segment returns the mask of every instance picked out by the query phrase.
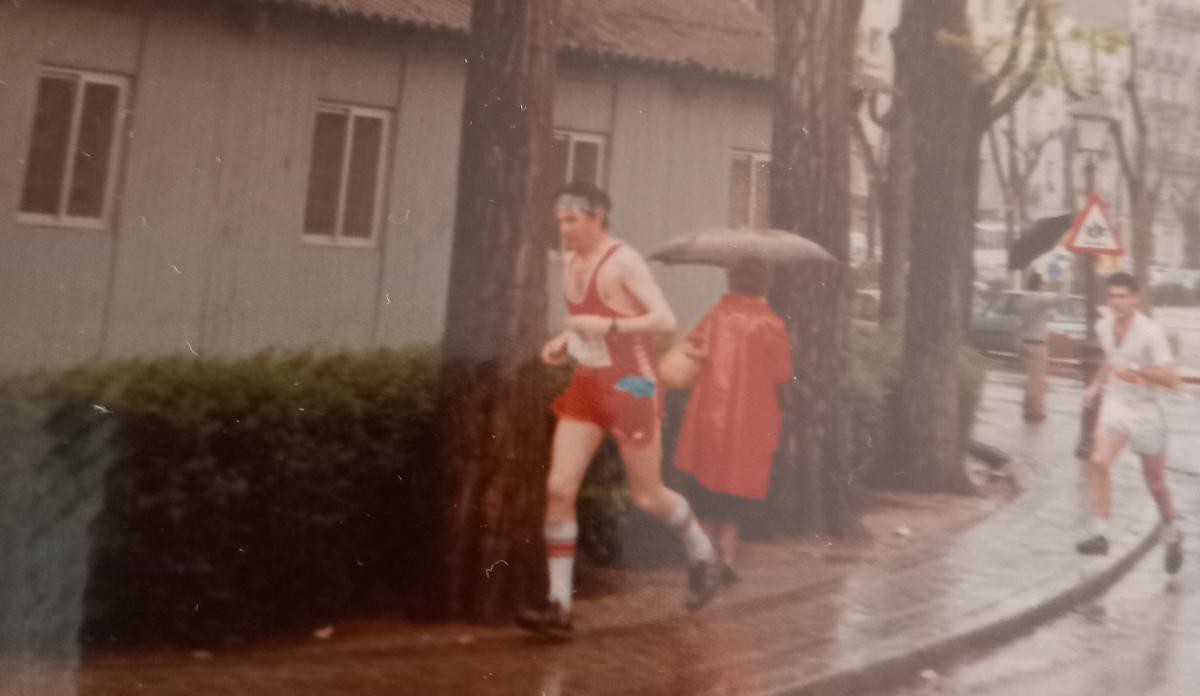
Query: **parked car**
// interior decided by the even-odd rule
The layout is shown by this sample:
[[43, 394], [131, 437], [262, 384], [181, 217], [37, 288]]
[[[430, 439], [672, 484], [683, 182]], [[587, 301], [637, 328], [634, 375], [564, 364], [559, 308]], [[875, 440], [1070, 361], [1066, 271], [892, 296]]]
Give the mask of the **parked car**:
[[[1022, 291], [1007, 291], [977, 302], [969, 330], [969, 341], [979, 350], [1012, 353], [1016, 351], [1019, 320], [1017, 309], [1017, 299], [1026, 293]], [[1086, 334], [1086, 302], [1084, 297], [1076, 295], [1061, 295], [1058, 304], [1050, 310], [1048, 324], [1051, 355], [1055, 357], [1072, 357], [1076, 343], [1084, 339]]]

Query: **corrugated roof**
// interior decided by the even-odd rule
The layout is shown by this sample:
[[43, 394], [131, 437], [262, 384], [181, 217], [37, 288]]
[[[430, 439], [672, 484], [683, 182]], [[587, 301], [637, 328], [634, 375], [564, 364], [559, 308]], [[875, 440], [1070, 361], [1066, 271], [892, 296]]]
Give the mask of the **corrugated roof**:
[[[769, 79], [773, 66], [773, 43], [769, 20], [742, 0], [563, 0], [561, 45], [568, 51], [605, 58], [615, 58], [674, 67], [693, 67], [715, 73], [759, 79]], [[296, 6], [343, 16], [350, 16], [401, 25], [466, 33], [469, 24], [470, 0], [256, 0], [265, 3]]]

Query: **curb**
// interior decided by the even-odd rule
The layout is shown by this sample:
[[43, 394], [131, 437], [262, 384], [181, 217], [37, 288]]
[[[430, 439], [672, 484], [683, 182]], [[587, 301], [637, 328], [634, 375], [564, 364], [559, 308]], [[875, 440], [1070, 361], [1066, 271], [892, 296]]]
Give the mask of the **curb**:
[[1030, 607], [947, 636], [931, 640], [895, 655], [856, 667], [850, 667], [796, 683], [781, 685], [768, 693], [774, 696], [860, 696], [881, 691], [912, 680], [921, 670], [944, 666], [968, 652], [999, 645], [1014, 639], [1063, 614], [1074, 607], [1097, 597], [1123, 577], [1156, 543], [1157, 522], [1148, 523], [1150, 506], [1143, 506], [1136, 523], [1149, 525], [1149, 531], [1138, 531], [1139, 538], [1120, 555], [1110, 558], [1104, 569], [1087, 573], [1082, 580], [1054, 593]]

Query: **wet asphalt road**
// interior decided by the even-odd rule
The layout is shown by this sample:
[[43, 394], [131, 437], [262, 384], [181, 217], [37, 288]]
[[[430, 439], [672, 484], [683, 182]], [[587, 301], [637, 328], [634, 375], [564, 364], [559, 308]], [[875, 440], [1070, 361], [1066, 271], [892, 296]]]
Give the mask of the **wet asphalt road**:
[[[1164, 572], [1162, 546], [1155, 546], [1123, 580], [1097, 599], [1003, 647], [981, 655], [969, 656], [939, 674], [929, 669], [915, 684], [890, 692], [896, 696], [1034, 695], [1061, 696], [1194, 696], [1200, 693], [1200, 403], [1195, 386], [1191, 388], [1192, 398], [1171, 400], [1170, 480], [1185, 537], [1185, 566], [1173, 579]], [[1125, 456], [1118, 466], [1136, 466], [1136, 461]]]

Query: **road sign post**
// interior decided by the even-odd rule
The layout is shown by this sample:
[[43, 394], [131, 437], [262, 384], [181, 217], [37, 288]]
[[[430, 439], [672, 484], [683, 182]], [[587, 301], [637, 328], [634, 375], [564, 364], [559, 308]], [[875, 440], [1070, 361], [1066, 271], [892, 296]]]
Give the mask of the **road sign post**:
[[[1073, 253], [1084, 256], [1084, 275], [1087, 331], [1085, 340], [1080, 349], [1080, 362], [1085, 389], [1094, 380], [1102, 361], [1102, 351], [1095, 333], [1095, 324], [1098, 318], [1096, 306], [1098, 293], [1097, 256], [1120, 256], [1123, 252], [1119, 233], [1110, 220], [1102, 200], [1094, 191], [1090, 190], [1085, 206], [1075, 219], [1065, 238], [1065, 246]], [[1099, 401], [1084, 406], [1079, 442], [1076, 452], [1076, 456], [1085, 457], [1090, 455], [1093, 436], [1099, 412]]]

